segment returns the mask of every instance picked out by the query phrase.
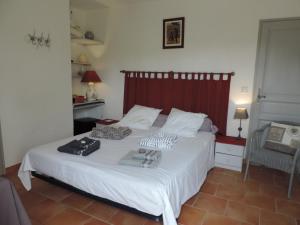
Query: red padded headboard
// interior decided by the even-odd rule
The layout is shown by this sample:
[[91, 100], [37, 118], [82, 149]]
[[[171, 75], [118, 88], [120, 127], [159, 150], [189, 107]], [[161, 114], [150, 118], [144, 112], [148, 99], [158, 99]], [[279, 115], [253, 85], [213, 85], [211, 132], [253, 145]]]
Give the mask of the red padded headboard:
[[229, 96], [231, 76], [235, 73], [210, 73], [196, 72], [192, 73], [188, 72], [158, 72], [136, 71], [120, 71], [125, 74], [124, 100], [123, 113], [125, 114], [136, 104], [151, 107], [163, 109], [162, 114], [169, 114], [172, 107], [191, 112], [201, 112], [207, 114], [212, 120], [214, 124], [218, 127], [221, 134], [226, 134], [226, 130]]

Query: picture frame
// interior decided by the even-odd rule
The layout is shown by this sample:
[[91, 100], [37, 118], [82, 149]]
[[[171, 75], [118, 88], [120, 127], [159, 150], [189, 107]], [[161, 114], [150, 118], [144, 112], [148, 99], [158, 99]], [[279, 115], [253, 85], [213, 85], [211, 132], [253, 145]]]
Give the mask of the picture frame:
[[163, 49], [178, 48], [184, 48], [184, 35], [185, 21], [185, 17], [179, 17], [177, 18], [164, 19], [163, 22]]

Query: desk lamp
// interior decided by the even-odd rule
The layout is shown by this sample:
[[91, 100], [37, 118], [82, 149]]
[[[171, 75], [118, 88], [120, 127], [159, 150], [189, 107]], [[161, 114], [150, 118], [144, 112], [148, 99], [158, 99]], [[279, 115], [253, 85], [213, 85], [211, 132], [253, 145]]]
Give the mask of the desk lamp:
[[102, 81], [96, 72], [97, 71], [89, 71], [89, 70], [85, 72], [82, 78], [81, 82], [86, 83], [88, 83], [88, 88], [86, 94], [87, 101], [97, 100], [97, 97], [95, 89], [95, 83], [99, 83]]
[[240, 125], [238, 129], [239, 133], [237, 139], [241, 139], [241, 134], [240, 136], [242, 129], [241, 124], [241, 120], [244, 119], [248, 119], [248, 113], [246, 108], [243, 108], [240, 107], [236, 108], [234, 116], [234, 119], [240, 119]]

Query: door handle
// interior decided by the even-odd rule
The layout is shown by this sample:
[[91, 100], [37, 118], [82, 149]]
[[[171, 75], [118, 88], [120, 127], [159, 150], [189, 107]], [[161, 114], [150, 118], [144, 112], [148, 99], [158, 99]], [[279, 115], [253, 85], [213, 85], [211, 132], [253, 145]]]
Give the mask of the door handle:
[[261, 92], [261, 88], [259, 88], [258, 91], [257, 100], [260, 101], [262, 99], [266, 98], [266, 95], [262, 95]]
[[267, 97], [264, 95], [258, 95], [257, 97], [259, 100]]

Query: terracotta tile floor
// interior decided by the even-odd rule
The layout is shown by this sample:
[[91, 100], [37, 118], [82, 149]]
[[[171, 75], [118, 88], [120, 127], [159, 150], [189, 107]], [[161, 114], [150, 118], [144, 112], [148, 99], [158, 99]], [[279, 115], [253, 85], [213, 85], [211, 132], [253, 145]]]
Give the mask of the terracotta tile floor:
[[[199, 192], [184, 204], [178, 222], [181, 225], [296, 225], [300, 225], [300, 181], [298, 176], [295, 179], [292, 199], [288, 200], [287, 195], [288, 175], [282, 172], [261, 167], [252, 166], [247, 181], [243, 182], [243, 173], [217, 168], [210, 171], [206, 181]], [[145, 218], [91, 199], [87, 197], [77, 194], [45, 182], [36, 178], [32, 179], [33, 189], [29, 192], [25, 191], [15, 174], [6, 175], [14, 184], [32, 221], [33, 225], [159, 225], [160, 223]]]

